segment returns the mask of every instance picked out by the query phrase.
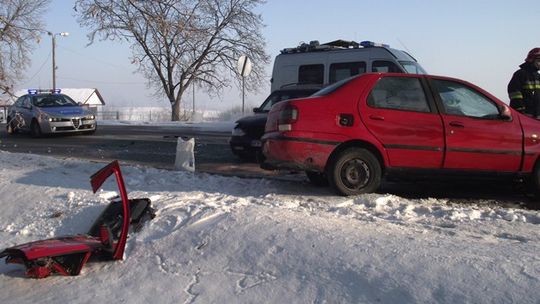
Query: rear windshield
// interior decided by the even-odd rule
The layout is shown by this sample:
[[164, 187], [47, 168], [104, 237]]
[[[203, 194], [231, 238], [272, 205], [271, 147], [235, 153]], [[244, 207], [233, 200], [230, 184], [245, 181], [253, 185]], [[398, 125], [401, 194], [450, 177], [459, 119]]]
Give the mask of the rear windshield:
[[32, 99], [32, 104], [37, 107], [51, 107], [72, 106], [78, 106], [78, 103], [73, 100], [69, 97], [65, 95], [62, 95], [59, 94], [55, 95], [41, 95], [33, 96]]
[[328, 95], [332, 93], [338, 89], [352, 80], [360, 76], [361, 75], [356, 75], [349, 78], [344, 79], [333, 84], [322, 89], [318, 91], [314, 94], [311, 96], [324, 96]]
[[259, 108], [259, 112], [269, 112], [272, 106], [277, 103], [286, 100], [304, 97], [309, 96], [318, 90], [314, 89], [312, 90], [301, 90], [279, 91], [275, 91], [269, 96], [267, 98]]

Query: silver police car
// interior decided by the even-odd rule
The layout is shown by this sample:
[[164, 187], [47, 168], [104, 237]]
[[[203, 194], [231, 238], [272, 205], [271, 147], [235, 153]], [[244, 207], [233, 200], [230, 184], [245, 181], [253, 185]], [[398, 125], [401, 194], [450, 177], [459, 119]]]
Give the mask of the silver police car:
[[96, 122], [94, 114], [89, 110], [84, 108], [68, 96], [60, 93], [59, 89], [47, 92], [35, 90], [28, 90], [28, 94], [22, 96], [8, 109], [7, 124], [7, 130], [9, 134], [20, 132], [30, 132], [33, 137], [39, 137], [44, 134], [67, 133], [77, 132], [92, 133], [96, 131]]

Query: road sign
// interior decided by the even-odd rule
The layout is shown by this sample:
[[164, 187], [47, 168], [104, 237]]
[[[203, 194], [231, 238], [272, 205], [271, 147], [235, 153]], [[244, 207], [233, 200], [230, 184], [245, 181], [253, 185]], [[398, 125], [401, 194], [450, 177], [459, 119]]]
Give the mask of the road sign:
[[237, 68], [239, 73], [242, 77], [246, 77], [251, 73], [252, 67], [252, 63], [250, 59], [247, 56], [243, 55], [238, 59], [237, 66]]
[[247, 56], [243, 55], [238, 59], [237, 68], [237, 69], [239, 73], [242, 77], [242, 113], [244, 113], [245, 97], [245, 77], [246, 77], [251, 73], [252, 67], [252, 62]]

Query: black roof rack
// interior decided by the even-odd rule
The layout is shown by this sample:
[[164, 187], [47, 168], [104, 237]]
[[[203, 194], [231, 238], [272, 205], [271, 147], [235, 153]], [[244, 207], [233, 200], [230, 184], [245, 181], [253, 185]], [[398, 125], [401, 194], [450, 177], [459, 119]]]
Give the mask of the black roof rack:
[[338, 39], [338, 40], [333, 41], [322, 44], [320, 44], [318, 40], [310, 41], [310, 44], [302, 42], [296, 47], [290, 48], [286, 48], [280, 51], [282, 55], [283, 54], [287, 54], [309, 52], [313, 52], [333, 50], [348, 49], [354, 48], [381, 47], [389, 47], [389, 45], [371, 42], [372, 41], [363, 41], [359, 43], [355, 41], [350, 41]]
[[359, 48], [360, 46], [361, 45], [357, 42], [353, 41], [342, 40], [341, 39], [333, 41], [329, 42], [324, 44], [343, 48]]

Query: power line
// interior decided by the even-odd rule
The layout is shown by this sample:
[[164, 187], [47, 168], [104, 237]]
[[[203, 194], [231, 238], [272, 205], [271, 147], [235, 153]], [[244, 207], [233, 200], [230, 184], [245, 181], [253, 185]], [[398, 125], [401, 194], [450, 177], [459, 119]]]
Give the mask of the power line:
[[38, 70], [33, 76], [23, 83], [23, 84], [31, 82], [41, 71], [45, 65], [49, 60], [49, 59], [51, 56], [51, 50], [48, 55], [45, 59], [45, 60], [42, 64]]

